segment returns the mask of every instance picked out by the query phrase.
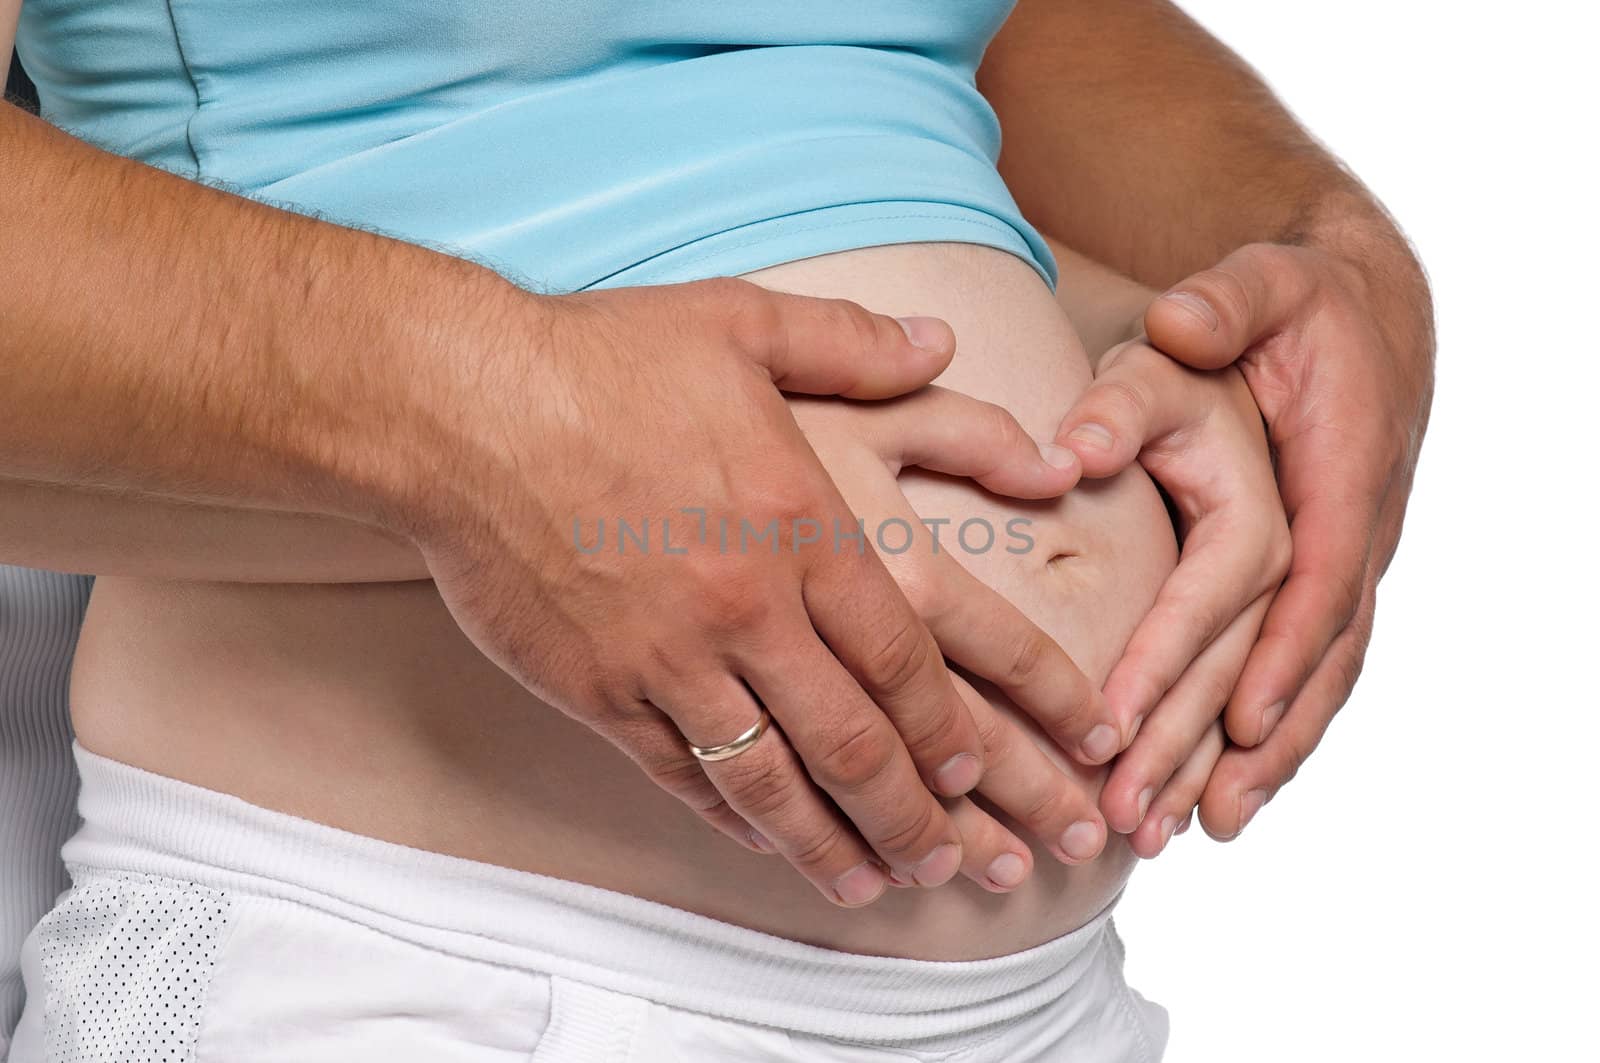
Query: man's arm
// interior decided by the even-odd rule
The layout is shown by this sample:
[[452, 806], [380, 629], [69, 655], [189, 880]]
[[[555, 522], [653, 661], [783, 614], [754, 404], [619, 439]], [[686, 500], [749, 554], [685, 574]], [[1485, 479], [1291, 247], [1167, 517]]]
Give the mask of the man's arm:
[[[1029, 218], [1061, 241], [1151, 286], [1170, 288], [1145, 311], [1144, 328], [1159, 349], [1202, 370], [1237, 361], [1268, 424], [1284, 507], [1291, 521], [1294, 559], [1226, 705], [1227, 732], [1236, 743], [1215, 771], [1200, 811], [1209, 832], [1231, 838], [1308, 756], [1356, 680], [1370, 636], [1377, 584], [1396, 548], [1432, 396], [1434, 336], [1427, 282], [1406, 241], [1376, 199], [1298, 124], [1247, 65], [1166, 0], [1021, 0], [978, 70], [979, 86], [997, 110], [1004, 130], [1003, 175]], [[1119, 664], [1105, 691], [1125, 739], [1239, 610], [1238, 588], [1217, 583], [1199, 596], [1189, 587], [1184, 617]], [[1092, 396], [1107, 424], [1092, 432], [1085, 399], [1063, 421], [1059, 440], [1077, 451], [1086, 468], [1108, 468], [1107, 455], [1139, 451], [1149, 421], [1122, 386]], [[1187, 485], [1162, 481], [1174, 495]]]
[[309, 583], [389, 582], [429, 578], [427, 568], [418, 550], [403, 538], [371, 525], [332, 516], [191, 502], [134, 492], [84, 489], [0, 478], [0, 564], [103, 576], [236, 582]]
[[[405, 542], [374, 527], [333, 517], [199, 504], [122, 491], [95, 491], [0, 478], [0, 563], [63, 571], [162, 578], [335, 582], [426, 578], [427, 571], [418, 552]], [[21, 0], [0, 0], [0, 70], [16, 70], [12, 52]], [[32, 99], [8, 99], [31, 109]]]
[[1246, 63], [1168, 0], [1022, 0], [986, 54], [977, 76], [980, 88], [1001, 119], [1005, 144], [998, 168], [1027, 217], [1073, 249], [1160, 290], [1249, 243], [1293, 243], [1348, 227], [1354, 219], [1373, 224], [1409, 260], [1404, 243], [1363, 184], [1305, 130]]

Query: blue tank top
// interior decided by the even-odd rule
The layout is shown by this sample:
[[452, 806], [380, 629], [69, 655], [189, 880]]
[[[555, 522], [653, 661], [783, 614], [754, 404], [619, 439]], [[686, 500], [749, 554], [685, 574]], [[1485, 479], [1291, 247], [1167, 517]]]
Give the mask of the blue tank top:
[[1054, 288], [1056, 263], [997, 175], [999, 122], [973, 83], [978, 62], [1015, 0], [382, 0], [25, 0], [16, 46], [49, 121], [100, 147], [298, 211], [375, 230], [483, 262], [532, 289], [551, 293], [732, 274], [832, 251], [888, 243], [948, 240], [990, 245], [1022, 256]]

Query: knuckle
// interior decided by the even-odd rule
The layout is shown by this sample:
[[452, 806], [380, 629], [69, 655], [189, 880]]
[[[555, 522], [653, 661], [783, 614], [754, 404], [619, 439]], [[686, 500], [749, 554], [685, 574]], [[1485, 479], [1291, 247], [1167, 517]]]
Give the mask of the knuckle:
[[896, 809], [902, 814], [898, 824], [879, 831], [871, 831], [869, 836], [875, 849], [886, 856], [897, 856], [910, 853], [920, 855], [934, 826], [936, 804], [932, 800], [914, 802], [909, 809], [900, 804]]
[[1011, 653], [1003, 675], [1004, 686], [1009, 689], [1025, 689], [1036, 682], [1043, 673], [1054, 645], [1044, 633], [1035, 627], [1021, 633], [1011, 648]]
[[[805, 465], [788, 460], [760, 484], [747, 486], [739, 492], [741, 517], [730, 530], [729, 535], [759, 536], [769, 531], [775, 522], [779, 552], [786, 548], [781, 537], [793, 529], [798, 520], [819, 517], [825, 509], [819, 488], [820, 483]], [[751, 557], [760, 557], [763, 551], [772, 550], [771, 540], [751, 538], [748, 545]], [[751, 526], [745, 531], [745, 521]]]
[[672, 757], [654, 762], [650, 768], [651, 777], [664, 788], [676, 794], [685, 794], [707, 781], [697, 761], [687, 758]]
[[1298, 740], [1287, 743], [1283, 760], [1280, 764], [1280, 785], [1294, 779], [1309, 757], [1312, 749]]
[[1330, 609], [1341, 627], [1349, 625], [1355, 618], [1361, 602], [1365, 577], [1365, 564], [1354, 568], [1331, 568], [1324, 573], [1330, 597]]
[[852, 846], [851, 841], [837, 824], [826, 820], [801, 835], [787, 839], [788, 845], [784, 855], [794, 867], [801, 871], [826, 876], [839, 861], [837, 854], [848, 851]]
[[1058, 786], [1040, 788], [1029, 795], [1015, 814], [1022, 823], [1041, 833], [1048, 829], [1051, 824], [1062, 822], [1069, 818], [1067, 804], [1062, 788]]
[[762, 761], [740, 764], [751, 754], [747, 754], [725, 762], [736, 766], [726, 774], [722, 788], [731, 805], [753, 821], [781, 822], [798, 799], [793, 787], [773, 763]]
[[[1219, 266], [1203, 270], [1193, 278], [1190, 284], [1202, 288], [1226, 324], [1237, 327], [1250, 319], [1250, 301], [1247, 288], [1238, 275], [1230, 270]], [[1239, 260], [1248, 263], [1256, 270], [1268, 268], [1249, 254]]]
[[771, 309], [771, 302], [757, 298], [759, 291], [757, 286], [737, 278], [724, 276], [707, 278], [693, 282], [693, 286], [702, 299], [714, 309], [737, 315], [749, 313], [760, 314]]
[[862, 713], [850, 728], [825, 740], [814, 763], [809, 764], [819, 783], [830, 792], [842, 791], [850, 792], [862, 789], [887, 770], [895, 754], [894, 744], [886, 726], [872, 714]]
[[1338, 696], [1330, 707], [1330, 715], [1339, 710], [1355, 686], [1364, 668], [1365, 655], [1361, 650], [1361, 645], [1358, 641], [1349, 648], [1338, 653], [1334, 662], [1336, 670]]
[[725, 571], [708, 573], [700, 579], [698, 589], [703, 628], [720, 634], [763, 629], [772, 618], [776, 607], [773, 596], [763, 592], [757, 580], [746, 574]]
[[996, 404], [981, 401], [976, 403], [973, 413], [976, 424], [986, 437], [1005, 450], [1015, 449], [1023, 443], [1026, 436], [1020, 424], [1008, 410]]
[[1186, 609], [1197, 637], [1196, 642], [1203, 644], [1209, 644], [1210, 639], [1222, 630], [1228, 620], [1232, 619], [1233, 610], [1228, 607], [1228, 603], [1197, 594], [1188, 602]]
[[[587, 671], [573, 669], [577, 677], [576, 688], [569, 697], [569, 712], [595, 728], [606, 727], [623, 729], [633, 722], [634, 714], [627, 708], [633, 703], [633, 677], [631, 671], [617, 668], [600, 661], [590, 661]], [[546, 665], [551, 674], [555, 674], [554, 669]]]
[[830, 324], [843, 338], [847, 338], [863, 349], [872, 349], [878, 346], [881, 338], [877, 318], [860, 304], [847, 299], [833, 298], [825, 301]]
[[1317, 648], [1311, 644], [1305, 635], [1297, 631], [1277, 631], [1263, 634], [1260, 639], [1260, 643], [1279, 652], [1292, 664], [1294, 674], [1299, 682], [1304, 682], [1311, 674], [1318, 662]]
[[718, 807], [727, 804], [694, 760], [685, 761], [675, 759], [656, 766], [650, 773], [651, 777], [661, 788], [675, 796], [687, 806], [703, 816], [713, 816], [717, 814]]
[[1221, 629], [1229, 611], [1227, 602], [1216, 597], [1212, 589], [1192, 585], [1180, 590], [1174, 589], [1166, 601], [1151, 612], [1155, 630], [1165, 632], [1182, 632], [1185, 639], [1192, 643], [1203, 643]]
[[759, 350], [769, 348], [774, 340], [782, 336], [783, 315], [777, 301], [764, 295], [757, 285], [729, 277], [717, 277], [695, 282], [700, 288], [702, 298], [709, 311], [708, 316], [714, 320], [719, 317], [735, 344], [743, 350]]
[[974, 713], [974, 722], [981, 747], [984, 751], [986, 764], [994, 765], [1004, 762], [1010, 756], [1016, 726], [996, 712]]
[[892, 698], [899, 698], [912, 688], [931, 660], [929, 640], [920, 622], [908, 618], [892, 630], [878, 648], [863, 659], [861, 666], [863, 679], [869, 692]]
[[1145, 424], [1151, 417], [1151, 401], [1145, 390], [1126, 375], [1114, 375], [1099, 380], [1093, 386], [1098, 413], [1115, 424]]

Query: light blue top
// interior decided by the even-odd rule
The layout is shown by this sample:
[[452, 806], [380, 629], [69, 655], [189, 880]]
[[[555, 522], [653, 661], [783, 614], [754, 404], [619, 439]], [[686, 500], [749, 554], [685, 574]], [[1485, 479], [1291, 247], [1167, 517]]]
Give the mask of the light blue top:
[[554, 292], [730, 275], [812, 255], [885, 243], [948, 240], [990, 245], [1022, 256], [1054, 288], [1057, 268], [1048, 248], [1021, 215], [995, 168], [1000, 140], [997, 119], [974, 85], [973, 71], [1015, 0], [236, 0], [24, 0], [17, 49], [50, 121], [106, 149], [297, 210], [376, 230], [482, 261], [534, 290]]

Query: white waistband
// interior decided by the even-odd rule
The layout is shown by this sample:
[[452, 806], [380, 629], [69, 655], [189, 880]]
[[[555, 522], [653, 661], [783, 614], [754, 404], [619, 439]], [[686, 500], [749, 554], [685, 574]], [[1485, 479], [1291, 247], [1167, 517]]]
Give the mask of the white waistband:
[[426, 946], [491, 962], [563, 976], [694, 1011], [831, 1038], [902, 1046], [1013, 1021], [1067, 994], [1108, 944], [1110, 907], [1080, 929], [1031, 949], [993, 959], [953, 962], [865, 956], [806, 945], [615, 891], [392, 844], [276, 812], [96, 755], [74, 745], [82, 786], [79, 803], [84, 825], [62, 850], [67, 864], [179, 878], [221, 889], [300, 902]]

